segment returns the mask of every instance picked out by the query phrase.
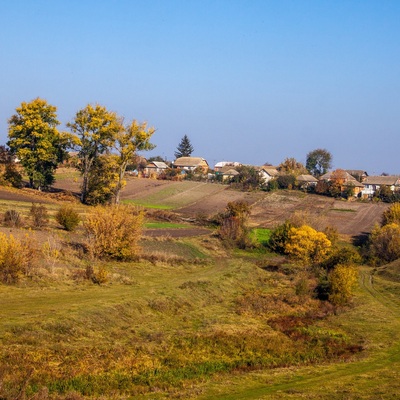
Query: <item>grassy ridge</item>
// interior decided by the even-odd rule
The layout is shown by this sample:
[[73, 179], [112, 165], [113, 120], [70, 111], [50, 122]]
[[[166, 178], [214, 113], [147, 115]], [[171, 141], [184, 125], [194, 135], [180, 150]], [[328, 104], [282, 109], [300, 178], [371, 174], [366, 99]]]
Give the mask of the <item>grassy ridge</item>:
[[[51, 393], [67, 393], [74, 390], [85, 396], [98, 396], [105, 393], [129, 393], [134, 396], [147, 394], [154, 399], [154, 391], [184, 393], [187, 387], [195, 387], [206, 377], [214, 379], [222, 373], [309, 364], [348, 356], [353, 339], [342, 331], [322, 326], [315, 330], [310, 327], [317, 321], [300, 320], [301, 324], [292, 328], [285, 327], [277, 317], [284, 315], [303, 314], [319, 308], [319, 302], [297, 298], [291, 287], [291, 278], [265, 271], [254, 265], [254, 261], [237, 257], [227, 257], [214, 239], [204, 238], [191, 241], [155, 241], [156, 244], [173, 243], [186, 251], [189, 257], [182, 257], [176, 262], [159, 260], [145, 261], [131, 264], [103, 263], [110, 276], [110, 283], [102, 286], [83, 283], [47, 281], [47, 286], [31, 284], [31, 288], [0, 286], [0, 295], [10, 300], [0, 309], [1, 326], [0, 331], [2, 368], [4, 372], [4, 388], [12, 393], [13, 388], [26, 382], [27, 392], [33, 394], [45, 385]], [[198, 263], [201, 254], [206, 262]], [[276, 322], [265, 325], [266, 321], [271, 319]], [[303, 329], [304, 322], [309, 328]]]
[[[311, 294], [295, 294], [299, 268], [295, 265], [284, 265], [281, 270], [273, 255], [262, 251], [230, 251], [213, 236], [183, 239], [145, 238], [141, 241], [142, 253], [136, 262], [128, 263], [88, 260], [79, 244], [81, 232], [75, 233], [73, 237], [50, 227], [36, 233], [41, 241], [46, 234], [53, 240], [58, 255], [41, 258], [35, 274], [15, 286], [0, 285], [0, 295], [3, 300], [0, 310], [0, 397], [13, 399], [23, 394], [28, 398], [80, 398], [161, 398], [291, 399], [303, 398], [318, 399], [356, 399], [395, 398], [400, 390], [400, 301], [400, 283], [391, 278], [399, 272], [393, 264], [370, 278], [371, 269], [362, 269], [360, 288], [352, 308], [337, 311], [313, 298]], [[87, 265], [107, 271], [108, 281], [100, 286], [82, 278]], [[266, 243], [270, 230], [257, 229], [252, 232], [259, 243]], [[22, 203], [12, 207], [26, 215], [31, 204]], [[49, 209], [54, 213], [59, 206], [50, 204]], [[310, 289], [316, 283], [308, 276]], [[164, 223], [156, 229], [168, 228]], [[272, 264], [277, 268], [263, 268]], [[50, 394], [38, 397], [41, 392]]]
[[335, 364], [301, 368], [289, 371], [279, 369], [273, 372], [259, 372], [248, 375], [245, 379], [232, 377], [228, 378], [233, 389], [227, 389], [225, 384], [215, 382], [207, 386], [206, 395], [199, 397], [203, 399], [295, 399], [299, 398], [316, 399], [359, 399], [396, 398], [400, 389], [399, 379], [400, 371], [400, 305], [385, 288], [389, 282], [378, 278], [370, 279], [371, 269], [363, 269], [361, 276], [361, 288], [358, 298], [357, 307], [331, 321], [334, 326], [349, 331], [362, 339], [362, 344], [365, 349], [363, 358], [346, 364]]

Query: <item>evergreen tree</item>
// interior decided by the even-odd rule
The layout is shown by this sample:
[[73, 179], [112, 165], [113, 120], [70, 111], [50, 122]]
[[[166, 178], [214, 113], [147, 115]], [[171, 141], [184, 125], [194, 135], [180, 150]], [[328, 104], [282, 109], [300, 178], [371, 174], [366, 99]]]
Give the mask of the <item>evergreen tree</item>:
[[193, 153], [194, 149], [187, 135], [185, 134], [178, 146], [177, 150], [174, 154], [176, 158], [185, 157], [189, 157]]

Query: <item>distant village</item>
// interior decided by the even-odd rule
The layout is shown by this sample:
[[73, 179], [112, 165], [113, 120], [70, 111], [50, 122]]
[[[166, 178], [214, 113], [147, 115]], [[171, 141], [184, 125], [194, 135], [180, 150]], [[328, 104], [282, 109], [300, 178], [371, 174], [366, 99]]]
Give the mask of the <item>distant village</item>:
[[228, 161], [217, 162], [212, 168], [204, 157], [188, 157], [180, 157], [170, 163], [163, 161], [149, 159], [141, 171], [135, 170], [134, 174], [139, 174], [143, 177], [161, 179], [192, 179], [214, 181], [229, 184], [240, 184], [253, 175], [257, 174], [256, 185], [266, 190], [279, 189], [297, 189], [321, 194], [330, 195], [334, 197], [368, 199], [378, 198], [388, 201], [400, 200], [400, 176], [389, 175], [375, 176], [369, 176], [366, 170], [345, 170], [339, 169], [328, 172], [318, 177], [313, 176], [300, 168], [287, 169], [284, 164], [279, 166], [266, 165], [258, 166], [244, 165], [238, 162]]

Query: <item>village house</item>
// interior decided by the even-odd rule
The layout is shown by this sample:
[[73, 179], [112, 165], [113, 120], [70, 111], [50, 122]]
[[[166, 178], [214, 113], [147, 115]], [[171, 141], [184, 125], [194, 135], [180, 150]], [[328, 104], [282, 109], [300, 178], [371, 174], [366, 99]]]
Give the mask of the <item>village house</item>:
[[366, 171], [362, 170], [345, 170], [345, 172], [346, 172], [352, 176], [358, 181], [361, 183], [368, 177], [368, 173]]
[[342, 195], [350, 188], [354, 189], [353, 190], [353, 196], [358, 197], [362, 195], [362, 190], [364, 189], [364, 185], [355, 178], [345, 170], [338, 169], [334, 171], [330, 171], [318, 178], [327, 182], [331, 182], [335, 181], [340, 183]]
[[270, 166], [263, 166], [261, 167], [257, 167], [257, 169], [264, 184], [268, 183], [271, 180], [275, 178], [279, 175], [279, 173], [276, 167]]
[[168, 169], [168, 165], [166, 163], [158, 161], [153, 161], [149, 163], [145, 166], [144, 172], [145, 176], [150, 177], [156, 177], [167, 170]]
[[301, 174], [303, 175], [299, 175], [296, 179], [300, 189], [307, 189], [312, 187], [316, 187], [317, 183], [318, 183], [318, 179], [311, 175], [307, 174]]
[[200, 157], [181, 157], [177, 159], [176, 159], [173, 164], [173, 168], [179, 168], [185, 171], [190, 171], [192, 172], [196, 170], [200, 170], [204, 173], [208, 173], [209, 165], [205, 159]]
[[221, 171], [223, 168], [228, 167], [234, 168], [242, 165], [242, 164], [238, 162], [226, 161], [222, 161], [217, 163], [216, 163], [214, 167], [214, 171], [217, 172]]
[[225, 166], [224, 166], [215, 171], [215, 176], [217, 177], [221, 177], [220, 179], [223, 181], [227, 181], [234, 178], [235, 176], [239, 175], [239, 173], [233, 166], [227, 165]]
[[391, 191], [394, 192], [400, 191], [400, 176], [368, 176], [363, 182], [364, 187], [361, 194], [365, 197], [373, 197], [377, 190], [381, 189], [383, 186], [390, 188]]

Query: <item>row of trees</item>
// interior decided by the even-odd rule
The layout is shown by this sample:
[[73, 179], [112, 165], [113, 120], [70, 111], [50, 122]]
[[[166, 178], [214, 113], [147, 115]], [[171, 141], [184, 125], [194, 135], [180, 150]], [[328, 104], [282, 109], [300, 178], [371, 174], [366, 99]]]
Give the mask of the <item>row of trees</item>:
[[155, 147], [149, 140], [156, 130], [152, 127], [148, 127], [146, 123], [138, 123], [135, 119], [127, 124], [122, 117], [100, 105], [88, 105], [77, 112], [74, 119], [66, 125], [71, 132], [64, 132], [57, 129], [60, 124], [57, 118], [56, 107], [48, 104], [46, 100], [38, 98], [28, 103], [24, 102], [16, 109], [16, 113], [9, 119], [8, 144], [12, 154], [19, 159], [29, 179], [29, 186], [37, 189], [48, 188], [54, 181], [54, 176], [57, 166], [68, 157], [68, 149], [78, 150], [79, 166], [83, 178], [81, 200], [85, 204], [102, 202], [110, 200], [118, 204], [121, 191], [124, 186], [124, 176], [128, 165], [138, 150], [150, 150]]

